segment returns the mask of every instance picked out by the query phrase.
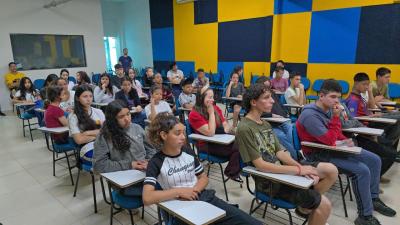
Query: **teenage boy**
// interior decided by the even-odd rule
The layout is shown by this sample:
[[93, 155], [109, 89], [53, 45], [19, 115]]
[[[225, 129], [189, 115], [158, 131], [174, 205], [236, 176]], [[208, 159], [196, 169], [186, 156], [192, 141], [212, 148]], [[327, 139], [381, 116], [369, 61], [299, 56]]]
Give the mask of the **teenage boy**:
[[121, 87], [122, 81], [125, 76], [124, 69], [122, 65], [120, 64], [116, 64], [114, 67], [115, 71], [115, 75], [113, 75], [109, 78], [111, 78], [111, 84], [115, 86], [119, 89], [121, 89]]
[[[379, 198], [379, 183], [381, 167], [381, 159], [375, 154], [365, 150], [361, 150], [360, 154], [348, 154], [304, 147], [302, 147], [303, 152], [309, 160], [331, 162], [345, 173], [351, 176], [353, 191], [355, 194], [358, 212], [358, 218], [353, 222], [357, 225], [377, 225], [381, 223], [372, 215], [374, 210], [384, 215], [392, 217], [396, 215], [396, 211], [385, 205]], [[320, 143], [331, 146], [335, 146], [337, 140], [343, 140], [349, 147], [354, 145], [352, 140], [345, 137], [342, 133], [342, 128], [339, 116], [342, 111], [342, 107], [340, 107], [341, 87], [339, 83], [332, 79], [328, 79], [323, 82], [319, 94], [319, 98], [315, 103], [305, 106], [296, 123], [297, 128], [301, 141], [307, 141]]]
[[207, 85], [209, 85], [209, 80], [205, 75], [204, 69], [201, 68], [197, 70], [197, 78], [194, 80], [192, 85], [194, 90], [193, 91], [201, 90], [201, 88]]
[[259, 170], [266, 172], [306, 176], [314, 180], [314, 189], [303, 190], [282, 184], [278, 185], [272, 185], [272, 190], [269, 189], [270, 181], [260, 178], [254, 177], [257, 191], [268, 193], [272, 192], [275, 197], [291, 202], [297, 206], [296, 213], [309, 218], [308, 224], [318, 224], [325, 225], [330, 214], [331, 208], [330, 202], [322, 193], [326, 192], [336, 180], [338, 172], [335, 166], [329, 163], [311, 163], [303, 162], [301, 164], [291, 158], [287, 151], [280, 144], [269, 123], [260, 119], [263, 113], [271, 111], [274, 101], [271, 96], [271, 91], [264, 84], [253, 84], [244, 95], [243, 100], [243, 107], [249, 112], [239, 124], [236, 135], [236, 140], [239, 146], [240, 153], [244, 162], [254, 166]]
[[[289, 77], [290, 79], [290, 85], [286, 91], [284, 95], [285, 99], [288, 104], [297, 105], [301, 106], [305, 104], [306, 102], [306, 98], [305, 93], [304, 86], [301, 82], [301, 74], [297, 72], [292, 72]], [[297, 114], [297, 109], [293, 108], [292, 107], [291, 112], [293, 115]]]
[[368, 123], [368, 125], [372, 127], [384, 129], [385, 131], [384, 135], [378, 137], [379, 142], [387, 145], [391, 147], [397, 146], [397, 142], [399, 138], [400, 134], [400, 114], [392, 113], [378, 113], [372, 114], [368, 111], [368, 107], [371, 107], [375, 105], [375, 100], [371, 97], [363, 97], [366, 96], [372, 96], [373, 90], [373, 85], [370, 85], [369, 76], [365, 73], [357, 73], [354, 77], [354, 85], [352, 91], [346, 100], [345, 103], [348, 108], [350, 112], [351, 116], [355, 117], [360, 116], [383, 117], [397, 119], [397, 123], [389, 125], [380, 123]]
[[381, 67], [377, 69], [376, 74], [376, 81], [372, 81], [371, 83], [373, 96], [377, 105], [380, 107], [380, 102], [387, 101], [391, 101], [389, 100], [388, 91], [388, 85], [390, 81], [391, 72], [388, 68], [382, 67]]
[[189, 79], [186, 79], [182, 82], [183, 92], [180, 93], [179, 98], [179, 102], [182, 107], [188, 109], [192, 109], [196, 102], [196, 95], [191, 92], [193, 92], [192, 79], [188, 78]]

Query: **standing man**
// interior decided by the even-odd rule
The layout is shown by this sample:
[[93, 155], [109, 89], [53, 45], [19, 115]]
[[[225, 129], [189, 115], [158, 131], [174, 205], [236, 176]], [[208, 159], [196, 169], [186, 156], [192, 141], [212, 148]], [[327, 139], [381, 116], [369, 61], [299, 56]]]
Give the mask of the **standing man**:
[[124, 73], [127, 74], [128, 74], [128, 69], [132, 67], [132, 63], [133, 61], [131, 57], [129, 56], [128, 55], [128, 50], [129, 49], [125, 48], [123, 50], [123, 56], [120, 56], [119, 59], [119, 64], [122, 65]]

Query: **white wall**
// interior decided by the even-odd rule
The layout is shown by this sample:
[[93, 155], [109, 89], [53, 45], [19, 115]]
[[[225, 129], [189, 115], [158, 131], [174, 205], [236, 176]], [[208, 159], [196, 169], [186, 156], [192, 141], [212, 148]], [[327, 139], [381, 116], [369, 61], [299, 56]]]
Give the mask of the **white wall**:
[[119, 0], [101, 0], [102, 8], [104, 31], [105, 36], [110, 36], [119, 38], [119, 50], [118, 55], [122, 55], [122, 49], [126, 47], [129, 51], [129, 55], [133, 58], [133, 67], [144, 67], [153, 65], [152, 46], [151, 34], [150, 15], [149, 0], [125, 0], [127, 1]]
[[[86, 54], [87, 67], [81, 68], [71, 68], [70, 73], [74, 75], [76, 71], [83, 70], [89, 73], [104, 71], [106, 66], [103, 42], [103, 25], [102, 21], [100, 0], [74, 0], [50, 9], [43, 8], [44, 4], [51, 2], [51, 0], [1, 0], [0, 15], [0, 47], [1, 51], [0, 58], [0, 74], [1, 78], [0, 87], [0, 103], [3, 110], [11, 109], [11, 106], [8, 95], [9, 92], [4, 83], [4, 75], [8, 69], [8, 63], [14, 60], [13, 58], [9, 34], [12, 33], [63, 34], [84, 35]], [[59, 69], [54, 70], [40, 70], [22, 71], [28, 76], [34, 79], [39, 78], [44, 78], [51, 73], [59, 74]]]

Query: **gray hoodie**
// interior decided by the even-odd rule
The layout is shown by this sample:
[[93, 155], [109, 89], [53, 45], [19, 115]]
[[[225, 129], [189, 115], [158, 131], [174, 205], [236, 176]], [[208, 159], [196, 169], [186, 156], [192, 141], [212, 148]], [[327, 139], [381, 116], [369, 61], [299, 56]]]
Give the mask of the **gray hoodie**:
[[132, 169], [132, 161], [151, 159], [156, 152], [156, 150], [146, 139], [145, 132], [139, 125], [132, 123], [130, 127], [126, 131], [130, 139], [131, 143], [129, 151], [120, 151], [114, 147], [111, 140], [106, 140], [106, 138], [101, 134], [97, 137], [94, 144], [93, 159], [93, 167], [94, 171], [99, 173], [119, 171]]

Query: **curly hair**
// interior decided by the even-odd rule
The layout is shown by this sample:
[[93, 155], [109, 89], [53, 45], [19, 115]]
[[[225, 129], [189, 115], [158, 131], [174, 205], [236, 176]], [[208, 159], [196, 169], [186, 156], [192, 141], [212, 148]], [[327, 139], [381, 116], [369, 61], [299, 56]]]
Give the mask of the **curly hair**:
[[125, 152], [123, 151], [128, 151], [131, 145], [131, 142], [128, 136], [122, 127], [118, 123], [116, 116], [123, 108], [129, 108], [123, 101], [119, 100], [115, 100], [108, 104], [105, 110], [105, 115], [106, 119], [99, 134], [104, 136], [106, 140], [111, 140], [114, 147], [120, 151]]
[[248, 112], [250, 111], [251, 107], [251, 100], [257, 100], [260, 96], [266, 92], [271, 92], [270, 88], [266, 87], [264, 84], [260, 83], [252, 84], [243, 96], [242, 107]]
[[[32, 95], [36, 95], [37, 93], [36, 89], [35, 88], [33, 83], [29, 77], [25, 77], [21, 78], [18, 90], [20, 91], [20, 95], [19, 99], [22, 100], [26, 100], [26, 95], [27, 93], [31, 93]], [[31, 84], [31, 87], [28, 89], [25, 88], [25, 81], [28, 80], [29, 80]]]
[[85, 111], [84, 106], [80, 103], [79, 98], [85, 91], [90, 91], [93, 95], [93, 91], [92, 89], [89, 85], [85, 84], [78, 86], [76, 90], [75, 89], [74, 104], [74, 113], [76, 114], [78, 121], [78, 126], [81, 131], [85, 131], [98, 129], [101, 127], [92, 119], [91, 119], [89, 114]]
[[174, 116], [173, 114], [167, 112], [158, 113], [154, 120], [150, 123], [150, 125], [147, 130], [147, 135], [149, 139], [150, 142], [155, 146], [159, 148], [163, 147], [163, 141], [161, 138], [160, 134], [162, 131], [167, 132], [168, 132], [174, 128], [174, 126], [180, 123], [179, 119]]

